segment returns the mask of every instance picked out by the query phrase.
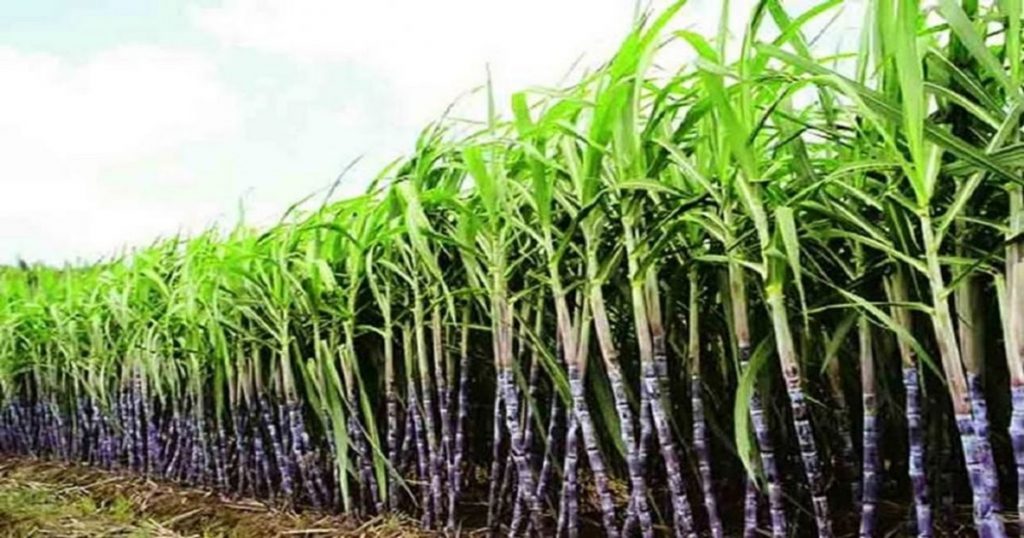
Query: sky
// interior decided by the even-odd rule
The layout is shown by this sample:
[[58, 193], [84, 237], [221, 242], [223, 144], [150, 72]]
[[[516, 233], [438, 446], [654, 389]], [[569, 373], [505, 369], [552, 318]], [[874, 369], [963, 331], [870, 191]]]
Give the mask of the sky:
[[[501, 107], [510, 92], [533, 86], [555, 86], [576, 70], [596, 66], [609, 57], [630, 27], [636, 9], [635, 0], [231, 0], [220, 1], [144, 0], [0, 0], [0, 265], [22, 260], [55, 264], [88, 262], [180, 233], [194, 233], [217, 223], [230, 227], [243, 212], [248, 223], [272, 224], [293, 202], [328, 188], [349, 164], [357, 162], [342, 179], [338, 195], [359, 193], [381, 168], [410, 149], [421, 129], [455, 100], [485, 82], [489, 67]], [[691, 0], [673, 26], [713, 33], [718, 23], [719, 0]], [[847, 6], [829, 37], [836, 41], [852, 32], [860, 12]], [[739, 36], [753, 0], [732, 0], [731, 30]], [[486, 113], [477, 99], [463, 98], [459, 115], [480, 118]], [[786, 0], [794, 15], [817, 2]], [[669, 2], [653, 0], [655, 10]]]

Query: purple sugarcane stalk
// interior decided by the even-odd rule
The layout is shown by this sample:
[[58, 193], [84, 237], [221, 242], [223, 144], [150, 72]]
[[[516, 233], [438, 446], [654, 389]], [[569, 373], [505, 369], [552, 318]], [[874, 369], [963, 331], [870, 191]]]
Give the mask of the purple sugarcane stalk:
[[[755, 386], [751, 392], [749, 405], [751, 421], [760, 453], [762, 466], [768, 491], [769, 509], [772, 528], [772, 534], [774, 538], [786, 538], [788, 534], [788, 523], [785, 512], [782, 487], [775, 454], [774, 445], [759, 392]], [[742, 344], [739, 350], [741, 372], [745, 372], [749, 366], [750, 350], [748, 346]], [[750, 528], [752, 522], [748, 521], [745, 527]], [[746, 515], [757, 515], [748, 510]], [[752, 523], [756, 528], [756, 518]]]
[[336, 513], [340, 510], [340, 500], [335, 493], [338, 488], [333, 475], [337, 454], [335, 443], [333, 437], [329, 432], [325, 432], [328, 448], [325, 450], [321, 448], [316, 449], [313, 455], [314, 463], [318, 468], [318, 474], [322, 478], [318, 487], [322, 488], [320, 493], [324, 500], [328, 511]]
[[[293, 502], [300, 501], [301, 493], [299, 489], [302, 483], [302, 478], [299, 474], [299, 463], [294, 455], [292, 440], [292, 429], [290, 421], [290, 416], [286, 405], [275, 398], [275, 404], [276, 412], [271, 415], [276, 422], [277, 430], [280, 437], [280, 444], [284, 452], [284, 460], [288, 467], [288, 471], [291, 477], [294, 497], [289, 498], [289, 502]], [[278, 383], [278, 390], [283, 391]]]
[[165, 470], [165, 478], [173, 481], [180, 480], [179, 473], [180, 475], [181, 461], [188, 456], [187, 447], [187, 439], [188, 437], [187, 426], [179, 416], [175, 430], [176, 430], [174, 437], [168, 440], [169, 448], [164, 450], [172, 455]]
[[58, 454], [61, 459], [66, 461], [71, 458], [71, 451], [70, 444], [71, 436], [68, 428], [69, 424], [65, 422], [63, 415], [56, 401], [51, 401], [50, 404], [57, 436], [58, 444]]
[[206, 451], [206, 439], [204, 426], [200, 418], [198, 409], [193, 408], [189, 422], [189, 436], [192, 442], [191, 449], [191, 453], [186, 475], [186, 482], [190, 484], [200, 484], [205, 481], [206, 469], [206, 463], [205, 459]]
[[620, 424], [620, 434], [625, 453], [631, 488], [622, 534], [628, 536], [632, 534], [639, 520], [642, 534], [646, 537], [653, 536], [653, 528], [647, 498], [648, 490], [645, 478], [647, 452], [650, 442], [652, 423], [650, 415], [650, 397], [643, 382], [640, 387], [641, 398], [639, 423], [640, 431], [638, 440], [634, 428], [634, 417], [626, 391], [626, 384], [619, 359], [619, 353], [612, 336], [603, 295], [599, 286], [591, 289], [590, 304], [594, 311], [593, 320], [602, 357], [605, 364], [613, 394], [616, 413]]
[[1009, 430], [1015, 460], [1017, 475], [1018, 503], [1018, 526], [1020, 534], [1024, 536], [1024, 385], [1016, 385], [1011, 387], [1012, 414]]
[[212, 434], [207, 432], [207, 427], [208, 421], [204, 415], [200, 415], [196, 417], [196, 430], [198, 431], [200, 464], [199, 479], [203, 485], [209, 486], [212, 482], [213, 475], [212, 468], [215, 461], [215, 451], [216, 453], [215, 441]]
[[348, 431], [356, 456], [360, 479], [360, 484], [363, 491], [365, 509], [369, 511], [371, 506], [377, 507], [378, 512], [382, 511], [377, 494], [376, 483], [367, 453], [368, 449], [362, 430], [353, 411], [348, 416], [347, 425]]
[[31, 429], [30, 415], [31, 411], [23, 402], [19, 402], [14, 407], [14, 415], [16, 427], [19, 432], [19, 438], [24, 440], [22, 444], [25, 446], [27, 451], [31, 456], [36, 457], [38, 450]]
[[22, 448], [20, 442], [20, 432], [16, 423], [14, 410], [15, 402], [11, 401], [5, 406], [3, 414], [5, 425], [8, 450], [12, 452], [21, 452]]
[[124, 422], [122, 419], [123, 398], [123, 394], [121, 390], [117, 390], [111, 399], [110, 412], [108, 417], [107, 424], [110, 435], [111, 465], [115, 470], [122, 466], [122, 460], [124, 456], [124, 435], [125, 431]]
[[32, 413], [32, 407], [27, 404], [22, 404], [17, 407], [18, 411], [18, 419], [21, 429], [24, 433], [25, 438], [28, 446], [30, 455], [38, 458], [40, 450], [37, 436], [33, 434], [34, 427]]
[[40, 440], [40, 447], [41, 451], [44, 455], [51, 456], [54, 454], [56, 444], [49, 411], [44, 399], [40, 398], [36, 404], [36, 413], [35, 420]]
[[876, 531], [878, 494], [879, 486], [879, 468], [877, 420], [877, 409], [874, 393], [865, 393], [863, 397], [863, 464], [862, 472], [863, 480], [863, 487], [861, 499], [861, 516], [859, 533], [862, 538], [875, 537]]
[[536, 496], [543, 501], [548, 498], [548, 490], [554, 470], [556, 446], [556, 435], [559, 428], [562, 408], [560, 396], [556, 393], [552, 395], [550, 407], [551, 409], [546, 436], [548, 442], [544, 452], [542, 464], [538, 479]]
[[19, 440], [23, 440], [22, 444], [26, 447], [26, 450], [30, 456], [37, 457], [37, 452], [34, 441], [34, 437], [31, 432], [29, 421], [25, 415], [30, 413], [30, 411], [26, 412], [25, 406], [21, 402], [16, 402], [12, 407], [14, 421]]
[[520, 431], [519, 420], [520, 413], [519, 406], [519, 396], [513, 378], [513, 372], [505, 368], [499, 375], [499, 382], [503, 388], [506, 411], [505, 418], [511, 441], [512, 454], [518, 475], [520, 490], [525, 497], [525, 502], [530, 514], [530, 518], [533, 526], [540, 534], [544, 535], [543, 509], [535, 494], [535, 477], [528, 458], [524, 444], [525, 435]]
[[440, 439], [438, 458], [440, 459], [438, 473], [442, 489], [447, 489], [449, 493], [448, 498], [438, 500], [439, 506], [447, 500], [447, 510], [446, 529], [450, 532], [454, 531], [455, 513], [456, 507], [451, 502], [451, 493], [454, 487], [450, 484], [453, 468], [451, 398], [451, 394], [448, 387], [447, 358], [444, 349], [444, 337], [441, 327], [440, 309], [434, 306], [431, 311], [431, 325], [432, 355], [434, 366], [435, 387], [438, 404]]
[[6, 453], [14, 452], [10, 444], [10, 439], [11, 439], [7, 405], [5, 404], [0, 410], [0, 450]]
[[83, 454], [92, 465], [99, 465], [99, 442], [100, 438], [99, 421], [98, 417], [91, 411], [94, 407], [91, 397], [83, 401], [84, 408], [82, 412], [83, 418], [81, 429], [82, 439], [82, 448]]
[[145, 448], [145, 437], [143, 433], [143, 414], [145, 406], [143, 402], [145, 397], [143, 391], [141, 375], [136, 372], [132, 377], [131, 392], [132, 419], [133, 447], [135, 454], [134, 459], [137, 466], [133, 469], [137, 472], [143, 472], [148, 470], [147, 454]]
[[[393, 383], [393, 379], [389, 379], [386, 394], [387, 434], [386, 442], [387, 442], [388, 457], [392, 465], [397, 469], [401, 469], [401, 448], [398, 441], [399, 417], [399, 407]], [[397, 511], [399, 502], [399, 488], [397, 472], [389, 473], [388, 484], [388, 508], [392, 511]], [[328, 438], [333, 445], [333, 436], [327, 435]]]
[[[422, 396], [423, 409], [421, 434], [426, 438], [430, 493], [431, 499], [436, 517], [440, 518], [443, 510], [442, 483], [441, 456], [436, 435], [437, 429], [435, 424], [433, 395], [428, 382], [422, 381], [424, 388]], [[430, 372], [420, 372], [423, 380], [430, 376]]]
[[719, 513], [712, 479], [711, 462], [706, 431], [706, 426], [701, 381], [699, 375], [691, 375], [691, 398], [693, 427], [693, 437], [694, 449], [697, 455], [705, 508], [707, 512], [710, 531], [713, 538], [722, 538], [724, 534], [722, 523]]
[[171, 479], [172, 469], [177, 457], [177, 447], [176, 440], [179, 435], [178, 431], [179, 427], [179, 414], [176, 402], [172, 407], [171, 414], [164, 428], [160, 433], [161, 451], [164, 461], [160, 470], [161, 474], [164, 479]]
[[955, 420], [960, 437], [971, 486], [973, 497], [975, 525], [980, 538], [997, 538], [1006, 536], [1003, 524], [997, 513], [995, 506], [990, 496], [991, 490], [987, 483], [986, 474], [975, 433], [973, 416], [969, 413], [956, 415]]
[[235, 484], [235, 492], [241, 495], [245, 495], [251, 483], [249, 473], [248, 459], [246, 456], [245, 437], [245, 423], [246, 413], [236, 405], [231, 408], [234, 437], [233, 439], [234, 443], [234, 464], [237, 470], [237, 478]]
[[37, 436], [39, 439], [40, 452], [45, 456], [52, 455], [53, 449], [53, 439], [48, 411], [42, 399], [39, 399], [34, 406], [35, 410], [33, 419], [34, 425], [37, 431]]
[[19, 436], [19, 433], [15, 424], [13, 407], [15, 402], [9, 402], [5, 407], [3, 413], [6, 435], [8, 446], [8, 450], [12, 452], [17, 452], [21, 450], [18, 440]]
[[16, 452], [18, 449], [15, 443], [15, 435], [10, 406], [12, 405], [8, 403], [4, 405], [1, 415], [3, 424], [3, 434], [4, 450], [7, 452]]
[[16, 450], [13, 446], [13, 441], [12, 428], [10, 418], [9, 403], [4, 403], [3, 407], [0, 410], [0, 447], [5, 452], [13, 453]]
[[182, 418], [182, 434], [180, 438], [180, 457], [176, 471], [176, 480], [180, 481], [189, 482], [193, 481], [195, 477], [195, 471], [197, 458], [196, 451], [197, 440], [193, 421], [189, 413], [185, 413]]
[[8, 444], [10, 452], [23, 452], [28, 451], [22, 445], [23, 440], [19, 426], [16, 422], [16, 418], [14, 408], [15, 403], [10, 402], [4, 410], [4, 418], [6, 425]]
[[[459, 383], [457, 391], [457, 403], [458, 407], [455, 428], [454, 453], [452, 460], [449, 506], [450, 505], [449, 527], [453, 528], [455, 524], [455, 512], [462, 488], [462, 474], [463, 460], [466, 442], [465, 437], [465, 426], [468, 418], [469, 398], [468, 392], [469, 378], [469, 355], [467, 347], [468, 344], [464, 344], [459, 363]], [[463, 329], [468, 332], [468, 327]]]
[[316, 460], [315, 454], [309, 441], [309, 432], [306, 428], [306, 422], [302, 414], [302, 404], [293, 402], [291, 408], [293, 434], [292, 439], [293, 443], [298, 440], [297, 452], [303, 456], [298, 465], [303, 469], [304, 479], [306, 483], [306, 494], [315, 509], [323, 509], [325, 496], [323, 494], [327, 489], [324, 483], [324, 476]]
[[41, 436], [44, 440], [46, 453], [52, 458], [57, 452], [58, 437], [55, 426], [55, 419], [46, 400], [40, 397], [39, 405], [40, 409], [39, 418], [39, 427], [42, 431]]
[[640, 391], [639, 426], [639, 441], [637, 454], [639, 459], [639, 463], [642, 473], [646, 470], [653, 433], [653, 426], [651, 412], [651, 397], [644, 383], [641, 383]]
[[24, 405], [23, 416], [24, 414], [23, 428], [26, 432], [26, 438], [29, 445], [36, 453], [40, 452], [39, 447], [39, 442], [37, 428], [35, 428], [35, 416], [37, 412], [37, 406], [29, 402]]
[[146, 428], [147, 432], [146, 437], [147, 460], [146, 473], [151, 476], [162, 466], [162, 456], [160, 448], [158, 418], [155, 412], [150, 398], [144, 399], [144, 413], [146, 416]]
[[407, 411], [412, 415], [413, 435], [415, 441], [419, 478], [422, 484], [421, 490], [422, 516], [422, 523], [425, 528], [432, 528], [434, 519], [434, 509], [429, 482], [429, 458], [424, 437], [422, 421], [415, 386], [410, 377], [408, 389], [409, 405]]
[[69, 458], [68, 447], [68, 434], [63, 414], [55, 400], [49, 400], [49, 406], [56, 445], [56, 454], [58, 458], [65, 461]]
[[744, 538], [756, 538], [758, 535], [758, 528], [759, 496], [755, 482], [749, 475], [746, 479], [744, 509], [744, 529], [743, 534]]
[[261, 415], [263, 426], [269, 436], [280, 478], [279, 482], [282, 494], [286, 501], [290, 501], [293, 497], [293, 481], [292, 469], [284, 450], [274, 417], [272, 415], [272, 409], [265, 395], [261, 394], [259, 400]]
[[775, 538], [784, 538], [788, 535], [787, 530], [788, 524], [783, 503], [783, 493], [774, 450], [774, 444], [768, 429], [767, 418], [757, 390], [753, 389], [750, 404], [751, 421], [753, 425], [760, 450], [762, 465], [768, 490], [769, 510], [772, 527], [772, 533]]
[[[653, 524], [647, 500], [647, 486], [644, 474], [644, 433], [641, 432], [640, 446], [638, 447], [633, 424], [634, 418], [626, 392], [621, 370], [617, 362], [609, 360], [607, 369], [620, 426], [620, 432], [626, 451], [627, 468], [630, 480], [631, 490], [628, 513], [622, 534], [627, 536], [631, 534], [636, 522], [639, 521], [641, 532], [644, 537], [653, 537]], [[641, 418], [641, 431], [643, 428], [643, 418]]]
[[983, 467], [986, 486], [989, 490], [989, 495], [995, 511], [1001, 511], [1001, 507], [998, 476], [990, 441], [990, 430], [987, 407], [981, 377], [977, 373], [967, 372], [968, 392], [973, 416], [976, 441], [980, 461]]
[[495, 532], [497, 528], [497, 506], [499, 502], [498, 497], [502, 471], [501, 447], [503, 438], [503, 432], [504, 410], [501, 387], [497, 386], [495, 392], [493, 412], [492, 455], [489, 484], [487, 527], [491, 532]]
[[18, 448], [15, 440], [16, 436], [12, 418], [11, 407], [12, 403], [6, 402], [0, 414], [0, 419], [2, 419], [3, 427], [4, 450], [8, 452], [16, 452]]
[[875, 536], [877, 523], [877, 507], [880, 477], [880, 468], [878, 450], [878, 430], [876, 393], [877, 381], [876, 381], [871, 329], [866, 318], [862, 317], [858, 321], [859, 358], [862, 387], [862, 408], [863, 412], [862, 433], [862, 474], [863, 486], [860, 502], [861, 507], [860, 534], [861, 538], [870, 538]]
[[81, 421], [79, 425], [80, 434], [81, 434], [80, 440], [83, 459], [94, 465], [99, 465], [99, 428], [98, 417], [91, 411], [94, 407], [91, 398], [81, 397], [80, 402]]
[[676, 449], [675, 441], [664, 405], [664, 396], [661, 392], [661, 384], [658, 380], [653, 361], [642, 366], [646, 390], [650, 395], [650, 407], [662, 458], [665, 464], [672, 501], [676, 535], [696, 538], [695, 527], [683, 477], [682, 469]]
[[46, 418], [46, 426], [48, 430], [48, 442], [50, 446], [50, 453], [51, 457], [62, 458], [62, 432], [60, 419], [56, 404], [49, 398], [43, 400], [44, 411]]
[[72, 431], [70, 450], [72, 457], [88, 463], [89, 459], [88, 451], [86, 445], [87, 425], [84, 408], [86, 404], [85, 399], [80, 396], [75, 400], [73, 421], [71, 425]]
[[305, 428], [304, 422], [299, 404], [295, 402], [285, 404], [282, 413], [286, 413], [288, 423], [291, 433], [291, 449], [306, 496], [315, 509], [320, 510], [323, 505], [312, 469], [310, 468], [308, 456], [309, 438]]
[[[533, 405], [527, 405], [523, 414], [522, 441], [531, 471], [536, 467], [536, 451], [534, 450], [535, 430], [533, 426], [534, 418], [534, 410]], [[527, 497], [521, 489], [517, 492], [511, 531], [513, 535], [518, 534], [524, 524], [523, 513]], [[540, 368], [535, 360], [531, 363], [528, 384], [528, 402], [537, 402], [539, 386], [539, 374]], [[532, 493], [538, 503], [543, 503], [543, 498], [537, 495], [536, 487]]]
[[[922, 538], [931, 538], [933, 532], [932, 513], [929, 496], [925, 465], [925, 451], [918, 377], [918, 372], [916, 366], [909, 366], [903, 369], [903, 381], [906, 393], [906, 417], [908, 425], [909, 457], [909, 472], [912, 484], [915, 507], [917, 537]], [[1021, 433], [1024, 437], [1024, 386], [1020, 391], [1021, 399]], [[1024, 462], [1024, 450], [1021, 458], [1018, 462]]]
[[11, 407], [12, 428], [15, 433], [15, 441], [20, 450], [34, 457], [36, 454], [31, 438], [30, 432], [24, 416], [23, 405], [19, 398], [19, 401], [14, 402]]
[[200, 463], [199, 464], [200, 455], [199, 440], [195, 422], [190, 413], [183, 417], [185, 428], [185, 432], [182, 442], [183, 448], [181, 454], [182, 458], [179, 463], [178, 480], [190, 484], [195, 483], [198, 478]]
[[[603, 459], [599, 447], [596, 433], [585, 397], [582, 375], [578, 368], [573, 363], [568, 366], [570, 392], [573, 400], [574, 416], [582, 433], [585, 449], [599, 498], [603, 525], [607, 538], [614, 538], [618, 536], [618, 530], [615, 520], [615, 507], [610, 493], [608, 477]], [[573, 502], [579, 502], [574, 497]]]
[[138, 454], [135, 450], [135, 438], [133, 410], [134, 398], [131, 393], [131, 387], [128, 385], [120, 390], [118, 413], [117, 417], [119, 426], [118, 431], [120, 437], [118, 445], [122, 464], [127, 466], [127, 470], [133, 472], [139, 467], [136, 458]]
[[46, 449], [44, 436], [45, 430], [41, 427], [42, 423], [42, 408], [38, 401], [27, 406], [28, 412], [28, 428], [30, 431], [30, 438], [37, 452], [44, 454]]
[[[327, 442], [327, 451], [321, 455], [320, 461], [324, 467], [322, 474], [325, 490], [321, 492], [329, 508], [336, 512], [340, 507], [341, 500], [337, 494], [340, 485], [335, 475], [336, 469], [335, 462], [337, 461], [338, 451], [335, 438], [332, 432], [330, 415], [326, 407], [321, 414], [321, 423], [325, 426], [324, 435]], [[392, 494], [398, 494], [394, 490]]]
[[[274, 500], [275, 496], [275, 491], [272, 484], [271, 471], [271, 457], [266, 452], [262, 431], [259, 427], [261, 417], [257, 408], [250, 408], [250, 422], [252, 426], [252, 437], [254, 457], [257, 463], [256, 468], [257, 479], [261, 478], [265, 486], [268, 497]], [[258, 490], [259, 485], [254, 483], [254, 488]]]
[[787, 386], [794, 423], [804, 469], [811, 492], [813, 506], [819, 538], [829, 538], [833, 536], [828, 504], [820, 462], [814, 438], [809, 414], [803, 392], [799, 385], [799, 379], [787, 381]]
[[214, 417], [214, 422], [216, 426], [216, 438], [213, 444], [213, 460], [217, 487], [222, 491], [227, 492], [229, 489], [227, 451], [227, 435], [223, 418], [219, 414]]
[[410, 410], [411, 404], [405, 406], [403, 433], [401, 439], [401, 447], [399, 451], [401, 460], [400, 461], [401, 469], [403, 473], [416, 474], [416, 461], [415, 432], [413, 420], [414, 412]]
[[578, 490], [577, 479], [578, 457], [578, 423], [575, 413], [568, 413], [568, 425], [566, 435], [566, 447], [563, 471], [563, 484], [558, 516], [558, 521], [556, 533], [560, 538], [564, 529], [568, 538], [576, 538], [578, 534]]
[[107, 469], [111, 469], [113, 465], [112, 442], [109, 423], [106, 413], [101, 412], [94, 401], [93, 404], [93, 413], [97, 421], [97, 439], [99, 457], [98, 458], [100, 466]]
[[46, 453], [51, 457], [55, 455], [57, 451], [58, 438], [55, 426], [55, 419], [47, 402], [44, 398], [40, 396], [39, 405], [40, 409], [39, 418], [39, 427], [42, 431], [40, 436], [44, 439]]

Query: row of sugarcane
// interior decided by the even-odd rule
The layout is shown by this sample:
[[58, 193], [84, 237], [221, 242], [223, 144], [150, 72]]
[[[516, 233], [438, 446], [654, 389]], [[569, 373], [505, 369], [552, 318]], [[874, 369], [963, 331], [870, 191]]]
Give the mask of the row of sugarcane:
[[[500, 116], [488, 83], [486, 121], [467, 127], [447, 118], [425, 129], [412, 155], [387, 167], [362, 196], [289, 212], [279, 225], [262, 232], [246, 228], [165, 240], [120, 259], [62, 269], [27, 265], [0, 271], [0, 450], [77, 461], [301, 506], [360, 515], [406, 513], [447, 532], [478, 526], [513, 535], [574, 536], [591, 529], [609, 536], [883, 535], [894, 527], [924, 537], [967, 524], [985, 538], [1024, 531], [1024, 300], [1021, 1], [873, 0], [865, 4], [858, 51], [824, 56], [815, 40], [829, 33], [843, 2], [831, 0], [795, 14], [780, 0], [756, 2], [738, 41], [730, 39], [728, 1], [716, 36], [671, 29], [686, 18], [684, 1], [641, 19], [609, 62], [567, 88], [515, 93], [508, 117]], [[697, 59], [669, 69], [660, 51], [685, 45]], [[882, 513], [892, 500], [909, 507], [909, 516]], [[960, 501], [972, 506], [969, 522], [955, 520]]]

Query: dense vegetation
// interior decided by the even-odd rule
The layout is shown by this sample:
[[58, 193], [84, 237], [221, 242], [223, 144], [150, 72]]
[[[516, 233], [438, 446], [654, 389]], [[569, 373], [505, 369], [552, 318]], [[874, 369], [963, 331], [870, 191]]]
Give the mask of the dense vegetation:
[[[261, 232], [247, 229], [167, 240], [118, 260], [85, 267], [21, 267], [0, 272], [0, 449], [75, 460], [321, 508], [368, 514], [399, 510], [417, 515], [427, 527], [455, 529], [475, 510], [465, 500], [487, 498], [487, 525], [512, 534], [576, 535], [590, 513], [609, 537], [670, 531], [679, 536], [832, 534], [858, 525], [862, 536], [879, 535], [883, 498], [914, 507], [905, 524], [930, 537], [957, 501], [970, 502], [980, 536], [1004, 536], [1024, 509], [1024, 300], [1021, 1], [872, 0], [866, 8], [859, 50], [822, 57], [804, 28], [827, 21], [842, 4], [831, 0], [800, 14], [789, 13], [780, 0], [761, 0], [738, 39], [667, 30], [681, 4], [644, 19], [607, 64], [568, 88], [516, 93], [506, 117], [492, 101], [485, 122], [469, 130], [444, 120], [425, 130], [411, 155], [385, 170], [361, 197], [331, 202]], [[677, 69], [657, 68], [665, 46], [687, 46], [698, 58]]]

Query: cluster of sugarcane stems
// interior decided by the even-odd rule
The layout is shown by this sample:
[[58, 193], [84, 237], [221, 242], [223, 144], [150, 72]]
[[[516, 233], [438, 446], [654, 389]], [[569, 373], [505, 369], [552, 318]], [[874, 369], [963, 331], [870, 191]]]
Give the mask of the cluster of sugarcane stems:
[[[427, 128], [411, 156], [386, 169], [363, 196], [323, 204], [260, 233], [247, 228], [163, 241], [115, 261], [66, 268], [14, 267], [0, 271], [0, 448], [5, 452], [66, 459], [315, 508], [364, 515], [398, 512], [417, 515], [426, 527], [453, 531], [471, 523], [514, 535], [575, 536], [590, 524], [608, 536], [819, 535], [859, 526], [860, 536], [879, 536], [883, 499], [912, 506], [904, 531], [925, 538], [947, 523], [956, 501], [973, 503], [973, 523], [982, 537], [1006, 536], [1024, 512], [1024, 295], [1021, 0], [867, 1], [858, 52], [821, 57], [809, 27], [827, 35], [841, 2], [833, 0], [795, 15], [778, 0], [762, 0], [750, 15], [740, 43], [730, 41], [727, 23], [713, 38], [669, 29], [683, 3], [640, 21], [608, 64], [568, 88], [513, 94], [509, 118], [499, 116], [489, 89], [487, 122], [455, 132], [451, 120]], [[687, 46], [698, 59], [673, 70], [658, 63], [664, 46]]]

